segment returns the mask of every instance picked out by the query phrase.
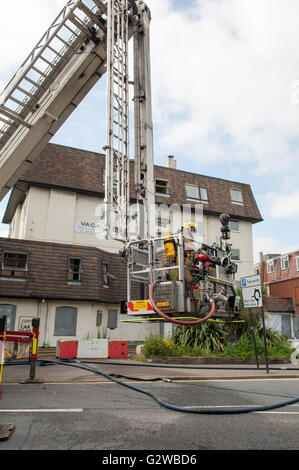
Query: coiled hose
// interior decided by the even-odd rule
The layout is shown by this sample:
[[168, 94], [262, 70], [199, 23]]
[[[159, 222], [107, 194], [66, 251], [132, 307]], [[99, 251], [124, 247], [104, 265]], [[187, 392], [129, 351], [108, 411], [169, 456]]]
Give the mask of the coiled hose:
[[214, 314], [215, 310], [215, 303], [212, 299], [210, 300], [211, 304], [211, 309], [209, 313], [204, 317], [194, 321], [180, 320], [174, 319], [170, 317], [159, 309], [156, 304], [154, 300], [154, 294], [153, 296], [155, 286], [159, 283], [163, 281], [160, 280], [155, 280], [150, 286], [149, 292], [149, 296], [150, 302], [155, 312], [160, 316], [172, 323], [175, 323], [181, 325], [185, 325], [189, 326], [196, 325], [203, 323], [209, 319]]

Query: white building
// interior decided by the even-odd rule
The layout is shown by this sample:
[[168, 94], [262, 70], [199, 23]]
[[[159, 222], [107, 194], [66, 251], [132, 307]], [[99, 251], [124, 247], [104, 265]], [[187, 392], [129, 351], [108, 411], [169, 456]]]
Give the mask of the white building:
[[[103, 215], [103, 211], [105, 159], [103, 155], [53, 144], [49, 144], [13, 188], [2, 222], [9, 224], [9, 240], [2, 239], [2, 244], [17, 241], [31, 242], [28, 246], [33, 247], [35, 241], [40, 250], [44, 241], [47, 248], [58, 249], [60, 245], [70, 252], [87, 248], [98, 248], [100, 252], [117, 253], [122, 244], [114, 241], [108, 241], [98, 236]], [[183, 207], [189, 204], [192, 209], [200, 203], [203, 208], [203, 216], [201, 228], [204, 242], [208, 244], [215, 242], [220, 235], [219, 215], [225, 212], [231, 216], [231, 239], [234, 260], [238, 263], [237, 278], [254, 273], [252, 238], [252, 225], [262, 220], [260, 213], [249, 185], [177, 170], [173, 157], [169, 157], [165, 167], [155, 166], [156, 204], [163, 207]], [[3, 265], [0, 286], [5, 281], [6, 291], [9, 295], [0, 299], [0, 315], [4, 311], [2, 306], [13, 305], [15, 328], [21, 316], [40, 316], [42, 324], [42, 343], [52, 345], [56, 342], [55, 323], [60, 312], [59, 307], [76, 307], [76, 322], [75, 337], [91, 337], [102, 334], [97, 325], [97, 312], [103, 312], [101, 328], [111, 337], [140, 341], [151, 331], [157, 331], [157, 325], [128, 325], [119, 322], [119, 298], [113, 303], [113, 288], [109, 297], [91, 293], [89, 302], [84, 296], [73, 295], [65, 290], [70, 284], [61, 290], [60, 298], [56, 299], [53, 292], [41, 291], [34, 293], [34, 289], [21, 291], [12, 286], [17, 282], [25, 284], [26, 280], [13, 281], [3, 276]], [[108, 328], [108, 311], [118, 311], [117, 329]], [[167, 217], [163, 219], [163, 213], [157, 212], [157, 230], [167, 231]], [[79, 282], [69, 280], [67, 274], [70, 266], [65, 266], [66, 272], [64, 282]], [[30, 261], [27, 276], [28, 281], [30, 276]], [[68, 258], [72, 255], [64, 253]], [[82, 273], [86, 276], [85, 268]]]

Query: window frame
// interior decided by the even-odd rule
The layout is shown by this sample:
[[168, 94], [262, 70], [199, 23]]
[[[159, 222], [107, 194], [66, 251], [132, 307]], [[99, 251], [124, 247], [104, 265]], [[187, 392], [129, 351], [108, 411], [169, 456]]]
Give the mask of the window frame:
[[[239, 234], [240, 230], [240, 221], [236, 219], [232, 219], [231, 218], [230, 223], [231, 232], [238, 232]], [[235, 223], [239, 224], [238, 225], [238, 228], [236, 229], [232, 228], [232, 222]]]
[[[119, 313], [117, 309], [109, 309], [107, 312], [107, 329], [117, 329], [118, 327], [118, 321]], [[114, 318], [113, 318], [111, 314], [113, 314]], [[113, 323], [112, 319], [112, 317], [114, 321], [115, 320]]]
[[[54, 327], [53, 336], [59, 336], [63, 337], [65, 336], [76, 337], [77, 328], [78, 316], [78, 308], [76, 307], [71, 306], [67, 305], [68, 306], [61, 306], [61, 305], [56, 307], [55, 312], [54, 323]], [[71, 311], [75, 314], [74, 323], [74, 329], [71, 333], [57, 332], [56, 329], [58, 326], [56, 322], [58, 321], [57, 318], [57, 314], [59, 310], [60, 309], [66, 309], [73, 310]]]
[[[82, 280], [82, 272], [83, 274], [82, 267], [82, 257], [70, 256], [68, 258], [68, 281], [71, 282], [81, 282]], [[79, 270], [77, 274], [78, 274], [78, 279], [71, 278], [71, 274], [75, 274], [71, 269], [71, 260], [79, 260]]]
[[[2, 260], [1, 267], [2, 271], [11, 271], [28, 272], [28, 265], [29, 257], [28, 252], [17, 251], [9, 250], [3, 250], [2, 253]], [[19, 267], [14, 267], [8, 266], [6, 267], [4, 263], [5, 263], [5, 255], [8, 254], [13, 254], [22, 255], [26, 256], [26, 264], [25, 268]]]
[[109, 274], [109, 267], [108, 263], [104, 262], [102, 262], [102, 268], [103, 282], [103, 286], [104, 288], [108, 288], [110, 287]]
[[[230, 188], [231, 203], [234, 204], [240, 205], [244, 205], [243, 194], [241, 190], [242, 189], [236, 188]], [[234, 199], [233, 194], [233, 192], [236, 192], [240, 194], [241, 198], [241, 200]]]
[[[206, 187], [204, 187], [200, 186], [199, 189], [200, 201], [204, 203], [208, 203], [208, 191]], [[205, 191], [206, 197], [207, 198], [202, 197], [202, 191]]]
[[[273, 258], [266, 261], [267, 267], [267, 274], [271, 274], [274, 273], [274, 259]], [[270, 264], [272, 267], [271, 271], [270, 269]]]
[[299, 272], [299, 256], [296, 256], [295, 259], [296, 268], [296, 272]]
[[[194, 184], [190, 183], [185, 183], [185, 189], [186, 199], [196, 201], [200, 201], [200, 190], [199, 185]], [[198, 193], [198, 197], [193, 197], [188, 195], [187, 193], [187, 189], [188, 187], [192, 187], [197, 189]]]
[[[281, 265], [281, 271], [284, 271], [289, 269], [289, 257], [288, 255], [284, 255], [280, 257]], [[284, 263], [287, 259], [287, 266], [286, 268]]]
[[[238, 248], [232, 248], [231, 251], [231, 260], [235, 262], [240, 262], [241, 260], [241, 250]], [[233, 251], [237, 251], [238, 253], [238, 259], [235, 258], [233, 254]]]
[[0, 307], [11, 307], [11, 311], [10, 313], [5, 315], [4, 312], [2, 315], [0, 312], [0, 318], [2, 318], [4, 316], [10, 317], [9, 318], [7, 322], [11, 323], [9, 328], [7, 324], [7, 330], [10, 331], [10, 330], [13, 331], [15, 330], [16, 318], [17, 305], [14, 304], [0, 303]]
[[[155, 194], [159, 196], [164, 196], [169, 197], [169, 180], [161, 178], [155, 178]], [[157, 187], [165, 188], [166, 190], [166, 192], [161, 192], [157, 190]], [[166, 183], [165, 187], [164, 184], [157, 184], [157, 182], [158, 182]]]

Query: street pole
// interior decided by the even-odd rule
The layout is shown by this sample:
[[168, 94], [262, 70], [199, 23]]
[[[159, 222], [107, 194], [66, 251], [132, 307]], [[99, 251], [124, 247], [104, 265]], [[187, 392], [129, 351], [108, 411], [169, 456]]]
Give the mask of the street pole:
[[259, 363], [257, 349], [256, 344], [256, 340], [254, 330], [253, 320], [252, 313], [252, 309], [249, 309], [250, 316], [250, 320], [251, 330], [253, 341], [255, 353], [256, 361], [257, 365], [257, 369], [259, 369]]
[[262, 313], [263, 329], [264, 345], [265, 351], [266, 369], [267, 373], [269, 373], [268, 355], [267, 347], [266, 336], [265, 320], [264, 311], [264, 307], [262, 307]]

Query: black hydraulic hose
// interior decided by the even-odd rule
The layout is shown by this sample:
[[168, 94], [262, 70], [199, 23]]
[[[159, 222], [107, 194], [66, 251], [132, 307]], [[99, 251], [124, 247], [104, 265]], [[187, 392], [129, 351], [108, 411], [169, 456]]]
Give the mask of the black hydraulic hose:
[[[126, 367], [142, 367], [157, 368], [176, 369], [199, 370], [256, 370], [251, 367], [224, 367], [218, 366], [214, 367], [193, 365], [195, 366], [179, 365], [153, 364], [145, 363], [125, 363]], [[110, 362], [100, 361], [91, 361], [80, 361], [86, 364], [109, 365], [115, 365], [119, 366], [125, 364], [122, 362], [116, 362], [108, 361]], [[5, 363], [5, 366], [12, 365], [21, 365], [30, 364], [30, 360], [13, 360]], [[299, 368], [291, 367], [269, 367], [268, 370], [291, 370], [298, 371]], [[38, 359], [37, 361], [38, 365], [46, 365], [47, 360], [43, 359]], [[260, 371], [267, 370], [266, 367], [260, 367], [258, 370]], [[73, 360], [67, 359], [68, 363]]]
[[279, 408], [291, 405], [299, 402], [299, 396], [286, 401], [270, 405], [238, 408], [214, 408], [209, 409], [205, 408], [200, 408], [196, 409], [191, 407], [182, 407], [168, 403], [158, 397], [152, 392], [142, 389], [131, 384], [128, 384], [108, 374], [101, 370], [86, 365], [78, 360], [71, 362], [67, 362], [55, 360], [47, 360], [43, 359], [39, 363], [50, 363], [79, 368], [101, 375], [111, 381], [127, 388], [144, 394], [152, 398], [161, 406], [174, 411], [197, 414], [240, 414], [263, 411]]

